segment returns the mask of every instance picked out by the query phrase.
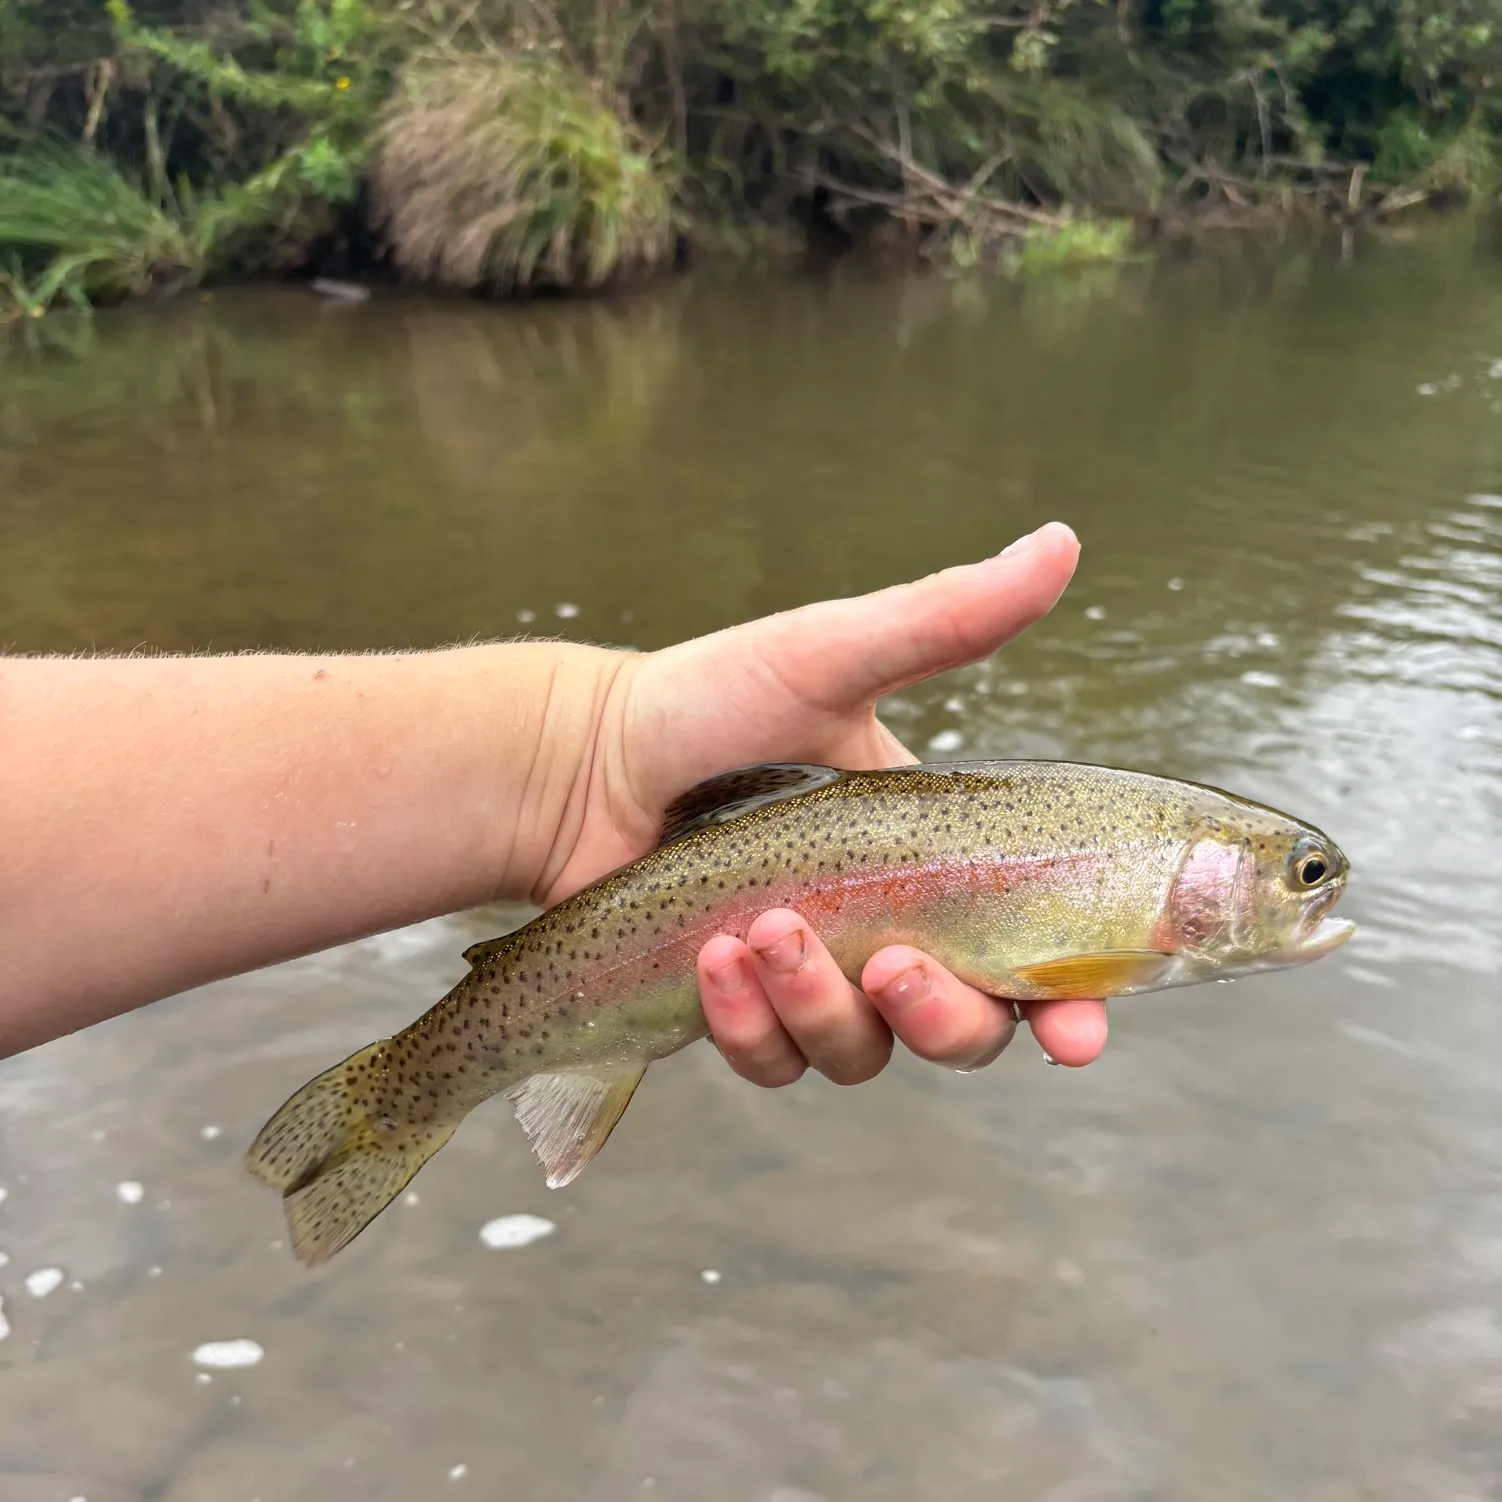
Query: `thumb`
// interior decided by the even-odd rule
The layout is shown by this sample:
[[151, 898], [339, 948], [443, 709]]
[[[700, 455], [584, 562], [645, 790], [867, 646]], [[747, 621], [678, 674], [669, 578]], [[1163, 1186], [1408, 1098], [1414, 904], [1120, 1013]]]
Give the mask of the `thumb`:
[[1053, 521], [986, 561], [949, 568], [920, 580], [851, 599], [820, 602], [734, 628], [763, 663], [773, 666], [783, 688], [803, 704], [826, 713], [846, 712], [939, 673], [986, 658], [1051, 609], [1071, 579], [1079, 556], [1079, 543], [1070, 527]]

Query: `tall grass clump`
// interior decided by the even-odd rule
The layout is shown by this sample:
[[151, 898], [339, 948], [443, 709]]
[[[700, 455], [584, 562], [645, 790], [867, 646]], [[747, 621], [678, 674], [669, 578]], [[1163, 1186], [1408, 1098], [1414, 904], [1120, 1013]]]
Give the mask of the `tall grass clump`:
[[115, 301], [194, 279], [203, 269], [203, 251], [189, 225], [116, 164], [87, 146], [45, 137], [0, 157], [0, 244], [10, 248], [18, 264], [11, 276], [18, 287], [24, 272], [31, 275], [29, 296], [42, 306], [74, 290], [92, 301]]
[[671, 181], [662, 161], [629, 120], [603, 100], [582, 74], [552, 52], [492, 49], [468, 55], [424, 55], [413, 58], [379, 124], [370, 177], [375, 215], [397, 266], [412, 278], [457, 289], [514, 293], [543, 288], [592, 288], [649, 273], [672, 259], [675, 221]]

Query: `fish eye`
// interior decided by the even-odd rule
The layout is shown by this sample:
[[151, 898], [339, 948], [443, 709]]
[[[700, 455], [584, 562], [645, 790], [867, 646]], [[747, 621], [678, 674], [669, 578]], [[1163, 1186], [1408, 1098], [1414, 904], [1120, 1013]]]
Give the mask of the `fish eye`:
[[1319, 886], [1330, 876], [1333, 864], [1326, 853], [1318, 849], [1310, 850], [1295, 853], [1292, 868], [1297, 885], [1306, 890]]

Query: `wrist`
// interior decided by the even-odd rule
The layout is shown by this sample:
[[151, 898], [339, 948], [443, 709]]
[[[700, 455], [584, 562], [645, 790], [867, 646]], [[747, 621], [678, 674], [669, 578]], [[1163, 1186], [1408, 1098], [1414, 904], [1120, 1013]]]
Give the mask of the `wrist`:
[[566, 643], [522, 643], [487, 649], [504, 655], [493, 667], [498, 693], [505, 694], [523, 723], [500, 737], [515, 762], [497, 771], [508, 796], [491, 806], [491, 823], [499, 842], [494, 869], [500, 873], [493, 899], [547, 903], [584, 830], [609, 721], [608, 709], [619, 677], [634, 655], [621, 650]]

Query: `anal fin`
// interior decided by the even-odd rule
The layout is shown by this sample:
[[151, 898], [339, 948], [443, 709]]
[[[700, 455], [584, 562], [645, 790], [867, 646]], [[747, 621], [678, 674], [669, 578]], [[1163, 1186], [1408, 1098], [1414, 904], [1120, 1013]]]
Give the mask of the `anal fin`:
[[1063, 957], [1034, 964], [1014, 967], [1012, 973], [1030, 987], [1034, 994], [1030, 999], [1100, 999], [1151, 989], [1162, 979], [1172, 962], [1174, 956], [1154, 951], [1111, 951]]
[[623, 1114], [647, 1069], [646, 1063], [629, 1062], [594, 1066], [586, 1070], [534, 1074], [505, 1092], [545, 1174], [548, 1187], [558, 1188], [570, 1183], [599, 1152]]

